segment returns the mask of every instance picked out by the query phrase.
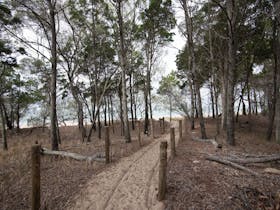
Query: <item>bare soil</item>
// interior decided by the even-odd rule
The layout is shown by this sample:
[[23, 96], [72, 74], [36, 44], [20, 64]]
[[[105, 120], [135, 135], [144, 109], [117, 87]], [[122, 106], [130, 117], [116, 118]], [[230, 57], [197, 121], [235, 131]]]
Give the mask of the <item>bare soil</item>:
[[[99, 163], [95, 162], [91, 163], [83, 162], [62, 158], [46, 156], [42, 156], [41, 161], [41, 199], [42, 209], [60, 210], [66, 208], [72, 200], [86, 188], [87, 182], [97, 175], [118, 163], [121, 158], [127, 157], [140, 149], [137, 137], [137, 131], [132, 131], [132, 143], [125, 143], [124, 138], [121, 134], [120, 124], [114, 125], [114, 133], [111, 128], [111, 147], [112, 163], [107, 166], [103, 163]], [[31, 147], [36, 141], [44, 147], [50, 148], [49, 135], [48, 131], [43, 132], [41, 128], [35, 128], [31, 129], [22, 129], [19, 134], [9, 133], [8, 140], [9, 151], [3, 151], [1, 148], [0, 159], [0, 210], [19, 210], [30, 209], [31, 200], [30, 196], [31, 192]], [[92, 137], [92, 141], [88, 143], [82, 143], [76, 126], [71, 127], [60, 127], [62, 142], [60, 146], [60, 150], [78, 153], [85, 155], [104, 154], [104, 139], [98, 139], [96, 132]], [[153, 141], [150, 137], [142, 135], [142, 144], [144, 148]], [[156, 128], [155, 131], [157, 139], [161, 134], [158, 121], [155, 124]]]
[[[172, 160], [168, 163], [168, 187], [167, 198], [165, 203], [168, 210], [187, 209], [269, 209], [279, 209], [279, 200], [276, 199], [276, 195], [280, 188], [280, 176], [264, 173], [264, 169], [270, 167], [280, 169], [280, 162], [274, 162], [263, 164], [246, 165], [252, 170], [258, 172], [261, 176], [255, 177], [245, 172], [217, 163], [206, 160], [205, 157], [208, 155], [240, 157], [244, 157], [249, 154], [254, 155], [265, 155], [275, 154], [280, 152], [280, 146], [272, 141], [268, 143], [265, 139], [265, 133], [267, 126], [266, 120], [262, 117], [252, 116], [252, 121], [251, 126], [248, 122], [248, 118], [242, 117], [236, 127], [236, 146], [227, 146], [224, 141], [226, 135], [222, 134], [218, 136], [217, 141], [223, 144], [222, 149], [216, 149], [212, 144], [208, 143], [194, 141], [190, 139], [190, 131], [186, 133], [183, 140], [177, 148], [177, 157]], [[215, 121], [207, 118], [207, 129], [209, 138], [215, 137]], [[199, 137], [199, 125], [197, 124], [195, 129], [192, 133], [192, 135]]]

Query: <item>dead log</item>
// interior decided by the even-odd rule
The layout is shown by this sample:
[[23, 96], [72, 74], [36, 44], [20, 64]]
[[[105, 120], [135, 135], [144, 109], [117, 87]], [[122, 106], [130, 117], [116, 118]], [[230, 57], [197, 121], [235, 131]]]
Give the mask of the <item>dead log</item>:
[[263, 171], [267, 173], [280, 175], [280, 170], [279, 170], [275, 168], [267, 168]]
[[202, 139], [197, 137], [191, 136], [192, 140], [201, 142], [205, 142], [213, 144], [215, 147], [216, 148], [222, 148], [222, 145], [218, 143], [217, 142], [215, 139]]
[[262, 163], [271, 162], [280, 160], [280, 154], [276, 154], [272, 155], [264, 156], [252, 158], [242, 158], [244, 159], [238, 158], [225, 158], [228, 160], [232, 162], [238, 163], [241, 164], [245, 164]]
[[227, 160], [216, 157], [210, 156], [206, 157], [207, 160], [213, 161], [226, 165], [227, 165], [232, 167], [246, 172], [251, 174], [255, 176], [258, 176], [259, 174], [245, 167], [240, 165]]
[[57, 151], [49, 150], [45, 148], [42, 148], [41, 153], [43, 155], [51, 155], [58, 156], [62, 157], [71, 158], [75, 160], [82, 161], [86, 161], [90, 162], [94, 161], [101, 162], [105, 162], [105, 158], [100, 156], [100, 155], [89, 156], [85, 156], [75, 153], [68, 152], [62, 151]]

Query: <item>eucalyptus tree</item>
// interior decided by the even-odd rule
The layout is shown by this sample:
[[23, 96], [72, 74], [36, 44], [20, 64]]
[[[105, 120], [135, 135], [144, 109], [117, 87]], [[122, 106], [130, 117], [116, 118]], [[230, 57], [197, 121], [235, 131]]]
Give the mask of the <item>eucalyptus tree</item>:
[[9, 30], [20, 23], [20, 20], [16, 13], [12, 13], [11, 9], [11, 5], [7, 2], [0, 2], [0, 31], [1, 35], [0, 40], [0, 109], [1, 129], [3, 145], [3, 149], [6, 150], [8, 149], [6, 130], [6, 125], [7, 123], [11, 126], [7, 121], [8, 117], [6, 112], [5, 101], [7, 98], [7, 93], [11, 90], [12, 86], [12, 82], [14, 75], [14, 69], [17, 65], [17, 60], [15, 56], [17, 52], [24, 53], [24, 49], [16, 47], [14, 43], [10, 39], [6, 31]]
[[142, 49], [145, 53], [146, 73], [146, 77], [144, 94], [145, 104], [145, 133], [148, 133], [149, 112], [150, 114], [150, 119], [153, 120], [152, 108], [151, 93], [151, 73], [153, 69], [153, 66], [156, 60], [159, 49], [161, 47], [172, 40], [173, 33], [171, 31], [175, 26], [174, 12], [172, 8], [172, 0], [151, 0], [146, 8], [141, 13], [141, 24], [139, 25], [138, 34], [139, 38], [143, 44], [143, 49]]
[[276, 62], [275, 67], [277, 71], [276, 78], [276, 85], [277, 83], [276, 90], [277, 97], [276, 106], [276, 142], [280, 143], [280, 1], [278, 0], [274, 0], [274, 10], [276, 26], [277, 26], [276, 31], [277, 29], [276, 49], [275, 54], [276, 58]]
[[[59, 29], [57, 26], [58, 21], [59, 3], [55, 0], [49, 0], [45, 1], [41, 0], [27, 1], [12, 0], [13, 4], [17, 11], [22, 14], [22, 16], [26, 17], [25, 21], [22, 23], [22, 27], [26, 25], [31, 32], [33, 28], [36, 35], [40, 36], [40, 38], [44, 40], [42, 43], [37, 43], [33, 41], [20, 36], [14, 31], [9, 31], [12, 35], [24, 44], [31, 49], [35, 51], [50, 62], [51, 66], [51, 76], [50, 80], [51, 85], [50, 96], [50, 105], [51, 137], [52, 150], [58, 150], [59, 148], [58, 144], [60, 140], [59, 130], [58, 126], [57, 117], [56, 105], [57, 93], [57, 77], [58, 73], [57, 66], [58, 57], [57, 50], [57, 32]], [[40, 52], [42, 49], [47, 50], [47, 53]], [[39, 50], [36, 45], [40, 47]]]
[[197, 97], [198, 113], [200, 123], [201, 133], [202, 138], [205, 139], [207, 138], [206, 133], [203, 115], [202, 105], [201, 98], [200, 90], [199, 81], [196, 75], [198, 70], [197, 66], [197, 62], [195, 56], [195, 49], [193, 25], [192, 18], [190, 13], [190, 9], [189, 2], [186, 0], [180, 0], [182, 7], [184, 11], [185, 19], [186, 32], [187, 40], [187, 48], [189, 52], [188, 54], [189, 56], [189, 68], [191, 69], [191, 73], [193, 82], [194, 90], [196, 94]]

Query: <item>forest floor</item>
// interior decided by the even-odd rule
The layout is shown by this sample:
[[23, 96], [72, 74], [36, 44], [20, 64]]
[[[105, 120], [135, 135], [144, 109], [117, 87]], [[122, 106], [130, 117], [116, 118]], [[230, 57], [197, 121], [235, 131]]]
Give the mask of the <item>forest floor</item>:
[[[108, 165], [98, 162], [89, 163], [85, 161], [79, 161], [62, 158], [47, 156], [41, 156], [41, 199], [42, 209], [55, 210], [65, 209], [75, 197], [85, 190], [88, 181], [92, 180], [96, 176], [104, 171], [111, 170], [110, 168], [115, 166], [120, 160], [133, 154], [140, 149], [144, 150], [148, 149], [147, 145], [155, 143], [152, 138], [142, 134], [142, 147], [140, 147], [137, 137], [137, 129], [131, 132], [132, 139], [132, 143], [125, 143], [124, 138], [121, 134], [120, 125], [115, 123], [114, 130], [111, 128], [110, 136], [111, 142], [111, 153], [112, 163]], [[0, 210], [20, 210], [31, 209], [31, 147], [37, 141], [42, 147], [51, 148], [49, 133], [47, 129], [43, 133], [42, 128], [30, 128], [26, 129], [22, 129], [19, 134], [9, 132], [8, 137], [8, 143], [9, 151], [3, 151], [1, 147], [0, 158]], [[101, 139], [98, 139], [97, 132], [93, 134], [91, 143], [82, 143], [76, 126], [61, 126], [60, 131], [62, 142], [60, 146], [60, 150], [91, 156], [98, 154], [104, 154], [104, 134]], [[156, 141], [161, 135], [161, 129], [158, 120], [155, 124], [155, 131]]]
[[[264, 168], [273, 168], [280, 169], [280, 162], [261, 163], [252, 165], [247, 165], [246, 167], [260, 174], [256, 177], [245, 172], [211, 161], [206, 160], [205, 157], [212, 155], [216, 156], [239, 157], [268, 155], [280, 153], [280, 145], [272, 141], [268, 143], [265, 139], [265, 134], [267, 126], [267, 122], [265, 118], [260, 116], [253, 116], [250, 125], [247, 117], [241, 117], [239, 121], [236, 125], [236, 146], [229, 146], [224, 142], [225, 138], [224, 134], [218, 135], [217, 142], [223, 145], [222, 149], [217, 149], [210, 143], [200, 142], [191, 140], [191, 136], [200, 137], [199, 126], [198, 124], [193, 132], [188, 131], [177, 149], [177, 156], [168, 163], [168, 168], [167, 181], [168, 189], [166, 202], [166, 209], [170, 210], [185, 209], [246, 209], [250, 210], [255, 209], [280, 209], [280, 202], [279, 198], [280, 192], [280, 175], [270, 174], [264, 172]], [[208, 138], [214, 138], [216, 131], [214, 119], [206, 119], [206, 125]]]
[[[245, 166], [252, 170], [258, 172], [259, 176], [255, 177], [245, 172], [221, 164], [206, 160], [205, 157], [210, 155], [236, 157], [244, 157], [248, 155], [257, 156], [275, 154], [280, 152], [280, 145], [265, 140], [265, 133], [267, 125], [265, 118], [252, 116], [252, 120], [249, 124], [247, 117], [241, 117], [236, 125], [236, 146], [228, 146], [224, 141], [225, 137], [223, 133], [217, 137], [217, 141], [222, 144], [222, 149], [217, 149], [211, 143], [192, 141], [190, 135], [199, 137], [199, 127], [197, 122], [195, 131], [184, 132], [183, 140], [176, 147], [177, 157], [168, 161], [167, 182], [168, 186], [166, 200], [162, 202], [157, 202], [156, 197], [157, 193], [159, 146], [160, 141], [165, 140], [169, 142], [170, 138], [169, 134], [161, 135], [158, 123], [156, 130], [157, 134], [155, 140], [144, 136], [142, 148], [140, 147], [136, 138], [136, 131], [132, 132], [132, 144], [125, 144], [122, 136], [118, 133], [120, 129], [115, 129], [115, 134], [111, 136], [113, 146], [112, 150], [113, 160], [112, 164], [96, 163], [92, 164], [59, 158], [43, 157], [41, 166], [42, 172], [42, 186], [41, 201], [44, 209], [165, 209], [272, 209], [276, 209], [276, 201], [275, 196], [280, 185], [280, 176], [264, 173], [264, 168], [273, 168], [280, 169], [279, 162], [264, 163]], [[48, 146], [48, 135], [39, 130], [34, 130], [31, 134], [24, 131], [18, 136], [13, 135], [10, 141], [10, 151], [0, 154], [0, 203], [1, 209], [30, 209], [30, 146], [36, 140], [40, 139], [39, 143]], [[98, 154], [103, 152], [104, 142], [94, 137], [92, 142], [87, 144], [79, 142], [76, 128], [61, 128], [63, 143], [61, 149], [86, 155]], [[215, 137], [215, 119], [206, 119], [207, 134], [209, 138]], [[172, 126], [179, 127], [175, 120]], [[175, 134], [178, 140], [178, 128]]]

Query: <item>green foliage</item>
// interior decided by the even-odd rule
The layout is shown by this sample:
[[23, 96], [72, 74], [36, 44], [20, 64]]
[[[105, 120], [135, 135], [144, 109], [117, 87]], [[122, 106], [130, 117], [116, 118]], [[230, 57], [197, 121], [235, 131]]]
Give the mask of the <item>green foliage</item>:
[[160, 85], [158, 90], [158, 94], [165, 95], [166, 95], [170, 96], [172, 92], [173, 92], [176, 87], [178, 87], [178, 81], [176, 77], [176, 75], [174, 71], [171, 72], [171, 73], [164, 77], [164, 75], [162, 78], [160, 82], [159, 81], [159, 85]]
[[163, 44], [166, 42], [172, 41], [172, 36], [175, 34], [170, 31], [175, 27], [176, 20], [175, 22], [175, 19], [174, 14], [172, 9], [171, 0], [151, 0], [148, 8], [144, 10], [141, 14], [141, 18], [143, 22], [139, 27], [137, 30], [138, 31], [138, 35], [137, 35], [139, 39], [144, 39], [154, 44], [159, 43], [159, 44]]

